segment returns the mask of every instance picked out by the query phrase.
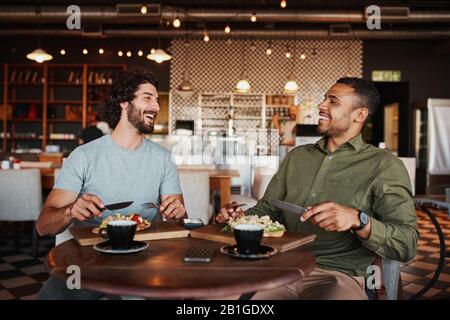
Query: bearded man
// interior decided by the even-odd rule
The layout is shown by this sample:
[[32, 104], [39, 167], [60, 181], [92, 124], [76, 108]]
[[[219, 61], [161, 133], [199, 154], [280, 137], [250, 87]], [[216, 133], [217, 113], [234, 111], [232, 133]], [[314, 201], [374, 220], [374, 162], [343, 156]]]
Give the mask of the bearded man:
[[[165, 219], [180, 219], [186, 216], [177, 168], [169, 151], [143, 136], [153, 132], [155, 120], [159, 110], [158, 84], [153, 75], [142, 70], [124, 71], [113, 85], [106, 102], [105, 117], [111, 127], [113, 132], [75, 149], [64, 163], [56, 182], [45, 203], [36, 225], [39, 235], [55, 235], [61, 233], [71, 225], [87, 224], [98, 225], [102, 219], [114, 213], [106, 209], [104, 205], [132, 200], [134, 204], [122, 210], [114, 210], [114, 212], [126, 215], [138, 212], [145, 219], [153, 220], [158, 210]], [[38, 295], [38, 299], [97, 299], [102, 297], [101, 293], [88, 290], [68, 290], [65, 283], [51, 276]], [[146, 209], [140, 205], [150, 202], [158, 204], [158, 208]]]

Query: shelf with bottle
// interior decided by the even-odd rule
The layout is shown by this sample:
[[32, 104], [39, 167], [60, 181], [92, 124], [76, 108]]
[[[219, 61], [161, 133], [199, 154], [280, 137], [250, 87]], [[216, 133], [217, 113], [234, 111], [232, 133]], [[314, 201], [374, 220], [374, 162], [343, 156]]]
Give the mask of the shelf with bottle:
[[295, 94], [266, 94], [266, 107], [269, 106], [281, 107], [283, 106], [288, 107], [295, 104]]
[[[7, 116], [0, 128], [2, 132], [13, 129], [9, 125], [14, 126], [10, 139], [3, 138], [2, 150], [6, 151], [16, 147], [15, 140], [20, 139], [29, 139], [30, 145], [37, 146], [36, 142], [41, 142], [43, 150], [45, 148], [50, 132], [74, 131], [67, 134], [77, 133], [91, 121], [90, 110], [94, 109], [102, 103], [114, 79], [121, 71], [126, 69], [126, 65], [57, 64], [30, 65], [4, 64], [0, 74], [3, 85], [2, 95], [8, 97], [7, 106]], [[44, 136], [27, 137], [15, 136], [14, 131], [27, 131], [44, 132]], [[87, 83], [89, 72], [93, 72], [91, 82]], [[42, 115], [46, 113], [46, 118]], [[77, 141], [73, 139], [67, 141]]]
[[44, 72], [44, 66], [36, 66], [32, 65], [28, 66], [16, 65], [12, 65], [9, 71], [8, 86], [41, 86], [45, 83]]

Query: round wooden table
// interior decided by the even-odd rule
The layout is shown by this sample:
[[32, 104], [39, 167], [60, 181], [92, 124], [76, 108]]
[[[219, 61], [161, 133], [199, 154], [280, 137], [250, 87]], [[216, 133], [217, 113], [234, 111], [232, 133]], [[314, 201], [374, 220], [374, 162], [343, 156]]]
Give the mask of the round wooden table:
[[[108, 294], [144, 297], [149, 298], [214, 298], [246, 294], [262, 290], [273, 289], [298, 280], [312, 271], [316, 264], [314, 254], [306, 247], [301, 247], [282, 253], [278, 253], [268, 259], [254, 260], [242, 260], [233, 258], [221, 253], [218, 249], [225, 244], [194, 238], [181, 238], [150, 241], [149, 248], [138, 253], [122, 255], [114, 255], [97, 252], [90, 246], [82, 247], [72, 240], [63, 243], [50, 251], [47, 258], [47, 266], [51, 275], [65, 281], [70, 274], [66, 273], [69, 265], [79, 265], [81, 272], [81, 288], [98, 291]], [[189, 247], [201, 244], [207, 244], [218, 248], [210, 263], [189, 263], [182, 261], [186, 251]]]

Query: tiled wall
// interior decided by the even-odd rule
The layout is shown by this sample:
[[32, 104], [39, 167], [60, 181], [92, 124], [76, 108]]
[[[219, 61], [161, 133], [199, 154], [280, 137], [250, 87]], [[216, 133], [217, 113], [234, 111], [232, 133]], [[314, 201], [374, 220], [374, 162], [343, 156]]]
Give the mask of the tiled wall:
[[[187, 46], [184, 39], [171, 41], [170, 49], [172, 56], [170, 78], [170, 88], [177, 88], [181, 81], [185, 70], [189, 71], [195, 92], [232, 92], [243, 71], [252, 86], [252, 93], [282, 93], [284, 85], [289, 75], [292, 71], [299, 86], [299, 101], [303, 102], [305, 97], [310, 96], [315, 106], [322, 100], [324, 93], [338, 78], [348, 75], [362, 77], [362, 41], [356, 40], [323, 40], [271, 41], [272, 52], [271, 56], [265, 53], [270, 42], [259, 40], [212, 40], [207, 43], [201, 40], [191, 40]], [[197, 104], [197, 96], [186, 100], [176, 96], [171, 105], [171, 120], [184, 118], [188, 112], [189, 106], [193, 107]], [[289, 59], [284, 57], [288, 47], [293, 56]], [[300, 59], [302, 52], [307, 56], [304, 60]], [[169, 124], [173, 130], [173, 121]], [[192, 114], [196, 113], [194, 108]]]

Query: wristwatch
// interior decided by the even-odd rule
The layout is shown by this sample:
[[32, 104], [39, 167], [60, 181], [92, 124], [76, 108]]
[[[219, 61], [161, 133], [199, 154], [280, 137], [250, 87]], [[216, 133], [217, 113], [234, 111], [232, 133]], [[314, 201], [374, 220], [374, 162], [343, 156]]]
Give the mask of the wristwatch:
[[352, 228], [352, 230], [357, 231], [364, 229], [368, 224], [370, 219], [368, 215], [364, 212], [360, 210], [358, 210], [358, 216], [360, 223], [359, 227]]

